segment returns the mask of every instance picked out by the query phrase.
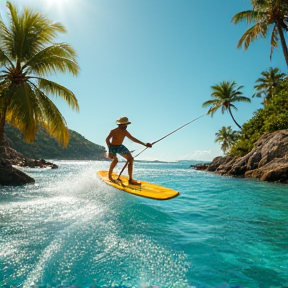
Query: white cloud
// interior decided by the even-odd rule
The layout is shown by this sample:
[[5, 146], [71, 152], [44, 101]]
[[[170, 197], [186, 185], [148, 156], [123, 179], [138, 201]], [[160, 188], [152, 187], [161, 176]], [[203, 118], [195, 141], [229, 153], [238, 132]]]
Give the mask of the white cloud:
[[223, 155], [222, 154], [221, 152], [210, 149], [208, 150], [200, 150], [192, 151], [191, 153], [184, 155], [180, 156], [179, 160], [191, 160], [208, 161], [212, 161], [215, 157]]

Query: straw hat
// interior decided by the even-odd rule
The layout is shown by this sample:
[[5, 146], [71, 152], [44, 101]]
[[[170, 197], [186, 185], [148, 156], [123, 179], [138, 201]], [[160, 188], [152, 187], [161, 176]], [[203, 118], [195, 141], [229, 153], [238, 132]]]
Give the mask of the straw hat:
[[116, 124], [121, 125], [121, 124], [128, 125], [132, 123], [128, 120], [128, 118], [127, 117], [122, 117], [116, 121]]

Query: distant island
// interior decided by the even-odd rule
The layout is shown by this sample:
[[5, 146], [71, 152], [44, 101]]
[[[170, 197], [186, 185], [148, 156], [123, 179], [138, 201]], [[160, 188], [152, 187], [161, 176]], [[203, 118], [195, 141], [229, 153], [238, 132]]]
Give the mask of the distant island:
[[104, 146], [98, 145], [88, 140], [80, 134], [74, 131], [69, 129], [70, 134], [70, 138], [69, 143], [66, 148], [61, 147], [56, 140], [47, 133], [43, 128], [39, 127], [36, 137], [36, 140], [32, 143], [27, 143], [24, 139], [23, 134], [19, 130], [7, 124], [5, 126], [5, 132], [6, 136], [9, 140], [9, 146], [29, 158], [36, 159], [46, 159], [69, 160], [100, 160], [104, 159], [106, 154], [106, 150]]
[[171, 163], [169, 161], [165, 161], [153, 160], [135, 160], [135, 162], [139, 162], [142, 163], [140, 162], [147, 163]]

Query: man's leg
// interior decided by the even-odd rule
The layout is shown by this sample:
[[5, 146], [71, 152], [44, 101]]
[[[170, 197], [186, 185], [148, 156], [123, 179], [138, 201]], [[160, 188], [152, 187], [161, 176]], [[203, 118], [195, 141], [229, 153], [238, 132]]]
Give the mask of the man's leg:
[[117, 164], [118, 163], [118, 159], [116, 155], [115, 156], [109, 157], [109, 158], [113, 159], [110, 165], [110, 167], [108, 173], [108, 177], [110, 181], [115, 182], [115, 181], [112, 177], [113, 170]]
[[128, 170], [129, 180], [129, 184], [137, 185], [141, 185], [141, 183], [136, 181], [136, 180], [133, 179], [133, 173], [134, 159], [130, 153], [129, 154], [123, 155], [127, 160], [128, 162]]

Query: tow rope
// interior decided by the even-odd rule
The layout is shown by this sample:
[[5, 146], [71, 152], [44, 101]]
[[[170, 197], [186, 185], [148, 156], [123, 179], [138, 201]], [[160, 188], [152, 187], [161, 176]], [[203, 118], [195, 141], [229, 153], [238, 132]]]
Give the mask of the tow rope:
[[[178, 128], [164, 136], [156, 141], [155, 141], [152, 143], [151, 144], [152, 146], [157, 143], [174, 133], [179, 130], [193, 122], [208, 114], [209, 113], [206, 113], [192, 120]], [[127, 161], [119, 174], [118, 179], [119, 181], [120, 179], [120, 177], [123, 172], [127, 166], [129, 162]], [[146, 147], [136, 155], [135, 154], [134, 158], [138, 156], [145, 151], [148, 147]]]

